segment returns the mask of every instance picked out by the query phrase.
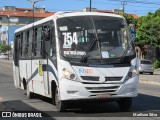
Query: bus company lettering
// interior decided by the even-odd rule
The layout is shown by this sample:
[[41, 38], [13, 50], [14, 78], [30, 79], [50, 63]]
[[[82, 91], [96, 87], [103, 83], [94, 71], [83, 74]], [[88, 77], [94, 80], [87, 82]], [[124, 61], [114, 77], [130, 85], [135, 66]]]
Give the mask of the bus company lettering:
[[88, 74], [93, 73], [93, 69], [88, 69], [80, 68], [79, 71], [79, 73], [87, 73]]

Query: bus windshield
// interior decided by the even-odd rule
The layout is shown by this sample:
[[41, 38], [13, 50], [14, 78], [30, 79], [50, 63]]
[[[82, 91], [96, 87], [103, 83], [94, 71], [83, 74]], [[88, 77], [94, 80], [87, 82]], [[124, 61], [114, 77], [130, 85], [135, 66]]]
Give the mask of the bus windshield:
[[126, 24], [125, 19], [116, 17], [108, 16], [98, 16], [94, 15], [96, 16], [79, 16], [67, 17], [59, 18], [57, 21], [59, 31], [60, 49], [61, 55], [62, 55], [67, 58], [77, 59], [81, 59], [85, 56], [88, 60], [93, 59], [101, 59], [120, 58], [124, 56], [130, 56], [134, 54], [134, 50], [130, 43], [131, 43], [131, 38]]

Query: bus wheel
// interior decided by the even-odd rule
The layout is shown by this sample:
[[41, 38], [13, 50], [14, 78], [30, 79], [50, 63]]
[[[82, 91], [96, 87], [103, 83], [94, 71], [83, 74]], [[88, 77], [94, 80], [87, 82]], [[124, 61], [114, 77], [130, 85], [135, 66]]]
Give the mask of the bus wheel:
[[58, 88], [56, 88], [55, 93], [55, 103], [56, 107], [59, 112], [64, 112], [66, 108], [64, 101], [62, 101], [61, 102], [59, 93]]
[[132, 98], [131, 97], [129, 98], [120, 98], [120, 100], [118, 100], [118, 103], [121, 110], [129, 110], [131, 108], [132, 104]]
[[27, 97], [30, 99], [32, 99], [34, 95], [35, 94], [29, 91], [29, 86], [27, 84], [27, 91], [26, 89], [27, 95]]

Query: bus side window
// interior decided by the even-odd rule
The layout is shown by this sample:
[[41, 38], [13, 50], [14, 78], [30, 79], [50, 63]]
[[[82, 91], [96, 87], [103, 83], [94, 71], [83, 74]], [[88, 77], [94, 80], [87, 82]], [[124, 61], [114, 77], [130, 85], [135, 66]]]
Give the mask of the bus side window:
[[32, 44], [32, 48], [33, 56], [37, 56], [37, 28], [34, 28], [33, 39]]
[[48, 26], [44, 26], [44, 32], [43, 30], [44, 34], [44, 40], [46, 41], [50, 41], [51, 39], [51, 33], [50, 35], [51, 30], [50, 26], [46, 25]]
[[28, 57], [29, 49], [29, 31], [25, 32], [25, 34], [24, 39], [25, 37], [23, 44], [22, 42], [23, 53], [23, 57], [27, 58]]
[[[19, 35], [17, 39], [17, 42], [16, 43], [18, 47], [16, 49], [17, 51], [16, 52], [18, 55], [19, 57], [21, 48], [20, 40], [21, 42], [21, 35]], [[23, 34], [22, 33], [22, 35], [23, 35]]]
[[45, 58], [49, 56], [49, 54], [50, 40], [51, 40], [50, 35], [50, 27], [47, 23], [47, 25], [44, 25], [42, 29], [42, 33], [43, 45], [43, 51], [42, 49], [43, 56], [42, 54], [43, 58]]
[[32, 53], [32, 46], [33, 34], [33, 30], [30, 30], [29, 32], [29, 36], [27, 45], [28, 53], [28, 57], [31, 57]]
[[26, 31], [25, 33], [24, 31], [23, 36], [21, 39], [21, 46], [22, 52], [21, 50], [22, 54], [21, 52], [21, 57], [24, 57], [26, 53], [25, 54], [26, 41], [27, 40]]
[[53, 34], [54, 27], [52, 26], [54, 26], [53, 22], [50, 21], [50, 22], [45, 23], [42, 27], [41, 38], [42, 42], [41, 43], [43, 42], [42, 51], [43, 55], [42, 53], [43, 58], [45, 58], [51, 56], [52, 56], [53, 49], [52, 45], [53, 41], [52, 42], [53, 38], [54, 35]]
[[35, 56], [41, 57], [42, 53], [41, 51], [42, 49], [42, 27], [38, 27], [40, 28], [37, 28], [37, 33], [35, 37], [36, 38], [37, 50], [37, 55]]
[[22, 49], [23, 45], [23, 33], [20, 33], [17, 37], [17, 41], [18, 45], [19, 49], [18, 47], [19, 52], [18, 52], [20, 57], [24, 56], [23, 55]]

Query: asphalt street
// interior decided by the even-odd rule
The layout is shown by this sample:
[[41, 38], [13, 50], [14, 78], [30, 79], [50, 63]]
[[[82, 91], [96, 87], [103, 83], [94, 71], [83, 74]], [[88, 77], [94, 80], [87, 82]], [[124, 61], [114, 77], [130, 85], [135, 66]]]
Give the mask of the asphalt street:
[[[72, 104], [68, 111], [63, 113], [60, 113], [56, 111], [56, 107], [52, 104], [50, 99], [37, 95], [36, 95], [34, 99], [28, 99], [26, 95], [26, 91], [21, 90], [14, 87], [13, 79], [12, 62], [10, 61], [0, 61], [0, 111], [32, 111], [43, 112], [41, 113], [49, 117], [45, 118], [37, 118], [40, 119], [56, 119], [60, 120], [65, 119], [70, 120], [74, 119], [79, 120], [88, 119], [93, 120], [98, 118], [99, 119], [114, 119], [112, 120], [122, 119], [126, 120], [131, 119], [152, 120], [156, 120], [160, 119], [160, 86], [159, 84], [157, 84], [160, 77], [159, 71], [157, 71], [155, 75], [150, 75], [146, 74], [140, 75], [140, 82], [138, 91], [139, 93], [138, 97], [134, 98], [131, 110], [126, 112], [120, 110], [117, 103], [115, 102], [111, 102], [103, 103], [99, 102], [95, 103], [89, 102], [91, 103], [84, 103]], [[149, 117], [136, 117], [135, 118], [136, 114], [140, 115], [145, 115], [149, 114], [151, 116]], [[34, 118], [15, 118], [18, 119], [31, 120]], [[154, 84], [149, 81], [152, 80], [153, 78]], [[149, 80], [145, 81], [146, 79], [151, 79]], [[159, 117], [156, 117], [157, 114]], [[154, 79], [158, 80], [154, 81]], [[2, 119], [1, 117], [0, 120]]]

